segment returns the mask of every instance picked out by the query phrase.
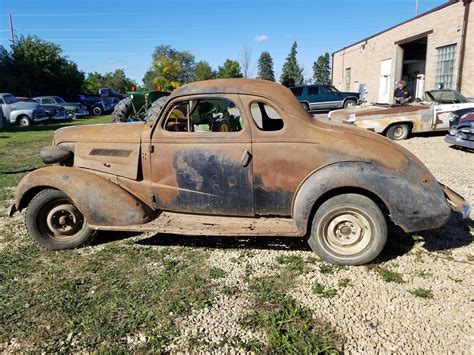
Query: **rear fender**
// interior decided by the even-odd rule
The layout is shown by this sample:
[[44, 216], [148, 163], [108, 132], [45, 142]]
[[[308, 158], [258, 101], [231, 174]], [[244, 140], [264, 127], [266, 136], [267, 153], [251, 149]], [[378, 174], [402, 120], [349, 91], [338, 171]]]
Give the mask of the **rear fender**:
[[368, 196], [385, 205], [392, 221], [407, 232], [436, 228], [444, 224], [450, 216], [450, 209], [440, 186], [427, 170], [421, 168], [410, 160], [406, 168], [403, 172], [389, 170], [377, 165], [365, 162], [344, 162], [328, 165], [312, 173], [301, 185], [295, 197], [293, 204], [293, 218], [299, 230], [307, 230], [314, 208], [330, 193], [338, 190], [366, 192]]
[[52, 188], [60, 190], [67, 194], [82, 213], [90, 225], [116, 226], [141, 224], [149, 222], [153, 216], [153, 211], [136, 197], [112, 182], [102, 177], [78, 168], [59, 166], [50, 166], [33, 171], [24, 177], [20, 182], [16, 191], [15, 202], [11, 214], [26, 207], [36, 193], [47, 188]]

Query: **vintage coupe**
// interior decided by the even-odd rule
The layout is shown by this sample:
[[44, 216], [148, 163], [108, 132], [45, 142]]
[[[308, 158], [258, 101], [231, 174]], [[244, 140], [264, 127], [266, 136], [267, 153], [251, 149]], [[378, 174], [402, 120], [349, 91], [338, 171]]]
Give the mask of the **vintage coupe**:
[[474, 102], [471, 102], [455, 90], [446, 89], [426, 91], [424, 100], [420, 102], [416, 102], [404, 105], [374, 105], [367, 107], [358, 107], [333, 111], [328, 114], [329, 119], [350, 124], [382, 134], [393, 140], [404, 140], [412, 133], [442, 131], [447, 131], [449, 127], [450, 116], [451, 112], [461, 109], [474, 108]]
[[397, 144], [377, 134], [347, 125], [315, 120], [300, 105], [291, 91], [278, 84], [261, 80], [223, 79], [191, 83], [174, 91], [157, 117], [149, 121], [123, 124], [108, 124], [61, 128], [55, 132], [53, 146], [43, 149], [41, 155], [44, 162], [55, 164], [29, 173], [18, 185], [15, 200], [10, 213], [26, 208], [26, 223], [29, 234], [42, 246], [52, 249], [72, 248], [88, 243], [97, 230], [128, 231], [152, 231], [175, 234], [200, 235], [289, 236], [307, 238], [309, 245], [323, 259], [336, 264], [362, 264], [372, 261], [381, 251], [387, 239], [387, 222], [391, 221], [408, 232], [440, 227], [449, 219], [453, 209], [469, 216], [470, 206], [463, 198], [437, 181], [426, 167], [412, 154]]

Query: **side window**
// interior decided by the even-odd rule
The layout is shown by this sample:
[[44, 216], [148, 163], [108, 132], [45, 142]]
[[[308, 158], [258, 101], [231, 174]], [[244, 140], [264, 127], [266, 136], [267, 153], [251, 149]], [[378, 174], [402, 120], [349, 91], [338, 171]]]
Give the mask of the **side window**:
[[195, 132], [237, 132], [242, 130], [243, 124], [240, 111], [233, 102], [225, 99], [204, 99], [202, 100], [195, 100], [195, 103], [192, 107], [190, 116], [192, 131]]
[[276, 131], [281, 130], [284, 126], [283, 120], [277, 111], [272, 107], [264, 103], [260, 102], [253, 102], [250, 107], [251, 112], [253, 120], [259, 129], [263, 131]]
[[289, 89], [292, 91], [292, 92], [294, 96], [298, 97], [303, 95], [303, 87], [293, 87]]
[[4, 104], [4, 101], [1, 97], [0, 100], [0, 104]]
[[43, 98], [42, 100], [42, 104], [52, 104], [54, 103], [52, 99], [50, 98]]
[[178, 132], [192, 132], [201, 133], [224, 132], [236, 132], [241, 131], [243, 127], [243, 123], [240, 111], [234, 103], [225, 99], [199, 99], [197, 100], [191, 100], [181, 101], [175, 104], [170, 110], [165, 122], [164, 127], [167, 131]]
[[179, 132], [188, 132], [188, 114], [189, 108], [188, 110], [189, 101], [182, 101], [175, 104], [171, 109], [166, 119], [164, 127], [166, 131]]
[[321, 86], [320, 89], [320, 94], [326, 94], [330, 93], [330, 92], [327, 87], [323, 86]]
[[308, 89], [308, 95], [318, 95], [319, 93], [319, 87], [317, 86], [309, 86]]

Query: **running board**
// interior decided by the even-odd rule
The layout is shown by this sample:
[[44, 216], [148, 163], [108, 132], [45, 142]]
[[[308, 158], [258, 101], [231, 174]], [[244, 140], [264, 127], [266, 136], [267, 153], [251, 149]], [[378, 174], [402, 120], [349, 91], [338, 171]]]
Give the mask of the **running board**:
[[156, 219], [148, 223], [140, 225], [114, 226], [89, 225], [89, 227], [96, 230], [117, 231], [142, 232], [154, 232], [185, 235], [233, 236], [292, 236], [299, 237], [304, 235], [304, 232], [298, 230], [293, 220], [289, 218], [253, 218], [209, 216], [176, 213], [170, 212], [162, 212]]

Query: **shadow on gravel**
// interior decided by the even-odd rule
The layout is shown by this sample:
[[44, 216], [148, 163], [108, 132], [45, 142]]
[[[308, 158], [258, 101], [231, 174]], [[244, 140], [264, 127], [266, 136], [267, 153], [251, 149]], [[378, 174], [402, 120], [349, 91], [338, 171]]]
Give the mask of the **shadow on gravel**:
[[385, 262], [398, 257], [407, 253], [413, 248], [416, 243], [423, 243], [422, 248], [429, 252], [445, 251], [463, 247], [473, 243], [474, 223], [473, 219], [462, 219], [461, 213], [453, 213], [446, 225], [438, 229], [412, 233], [408, 234], [396, 226], [390, 226], [387, 243], [381, 254], [374, 261], [375, 264]]
[[[474, 222], [471, 218], [463, 220], [459, 213], [453, 213], [452, 217], [445, 226], [439, 229], [408, 234], [396, 226], [390, 226], [387, 243], [381, 254], [374, 260], [374, 264], [382, 263], [394, 259], [407, 253], [413, 248], [416, 243], [423, 243], [423, 248], [429, 252], [442, 251], [459, 248], [468, 245], [473, 242]], [[151, 237], [139, 240], [136, 244], [147, 246], [182, 246], [202, 248], [227, 249], [248, 249], [302, 251], [312, 251], [304, 238], [263, 236], [249, 237], [219, 236], [188, 236], [157, 233]], [[98, 245], [130, 238], [141, 233], [121, 232], [99, 232], [99, 235], [91, 245]]]
[[152, 246], [185, 246], [203, 248], [228, 249], [256, 249], [279, 250], [306, 251], [311, 250], [306, 242], [303, 238], [287, 237], [244, 237], [222, 236], [189, 236], [162, 234], [158, 233], [152, 237], [138, 241], [136, 244]]

